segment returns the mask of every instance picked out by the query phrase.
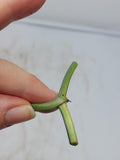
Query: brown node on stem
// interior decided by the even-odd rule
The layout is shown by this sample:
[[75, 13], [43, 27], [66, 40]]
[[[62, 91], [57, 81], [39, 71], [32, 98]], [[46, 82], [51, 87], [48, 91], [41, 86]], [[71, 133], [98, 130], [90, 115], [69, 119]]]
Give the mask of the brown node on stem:
[[67, 99], [67, 102], [71, 102], [71, 100]]

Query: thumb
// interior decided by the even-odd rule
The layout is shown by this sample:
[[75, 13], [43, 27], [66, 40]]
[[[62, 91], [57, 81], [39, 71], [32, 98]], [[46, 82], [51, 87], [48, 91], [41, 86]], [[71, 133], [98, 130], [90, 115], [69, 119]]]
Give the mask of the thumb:
[[0, 129], [5, 128], [12, 125], [22, 122], [29, 120], [35, 117], [35, 113], [30, 103], [27, 101], [21, 98], [13, 96], [6, 95], [0, 94]]

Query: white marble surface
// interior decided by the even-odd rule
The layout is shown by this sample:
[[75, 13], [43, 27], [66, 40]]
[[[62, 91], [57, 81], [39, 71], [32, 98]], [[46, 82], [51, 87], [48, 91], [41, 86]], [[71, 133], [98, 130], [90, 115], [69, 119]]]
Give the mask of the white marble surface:
[[59, 111], [49, 114], [44, 114], [38, 113], [35, 119], [0, 131], [0, 160], [62, 160], [74, 160], [72, 159], [81, 160], [120, 160], [120, 82], [120, 38], [101, 35], [67, 31], [48, 28], [37, 27], [18, 24], [12, 24], [12, 25], [0, 32], [0, 58], [4, 58], [15, 63], [26, 70], [34, 74], [51, 88], [58, 91], [62, 80], [66, 70], [73, 60], [77, 61], [79, 64], [71, 81], [68, 94], [68, 98], [73, 101], [68, 105], [74, 121], [79, 141], [79, 145], [75, 147], [69, 145], [62, 118]]

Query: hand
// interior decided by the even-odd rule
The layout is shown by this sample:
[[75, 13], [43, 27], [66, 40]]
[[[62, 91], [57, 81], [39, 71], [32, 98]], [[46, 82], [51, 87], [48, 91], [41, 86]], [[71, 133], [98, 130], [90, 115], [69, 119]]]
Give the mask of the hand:
[[[31, 102], [40, 103], [49, 101], [55, 98], [57, 94], [51, 90], [40, 81], [35, 76], [28, 73], [17, 66], [5, 60], [0, 59], [0, 129], [10, 126], [14, 124], [22, 122], [30, 119], [34, 117], [35, 113], [30, 103]], [[33, 13], [39, 9], [44, 4], [45, 0], [0, 0], [0, 30], [4, 28], [6, 26], [13, 21], [23, 18]]]
[[[56, 97], [57, 93], [56, 93], [51, 90], [40, 81], [35, 76], [28, 73], [14, 64], [11, 63], [5, 60], [0, 59], [0, 129], [7, 127], [11, 125], [25, 121], [30, 119], [34, 117], [35, 113], [32, 107], [31, 106], [30, 102], [40, 103], [45, 102], [52, 100]], [[0, 30], [4, 28], [6, 26], [13, 21], [23, 18], [33, 13], [39, 9], [44, 4], [45, 0], [0, 0]]]
[[35, 12], [39, 9], [40, 9], [43, 4], [44, 4], [45, 0], [0, 0], [0, 30], [4, 28], [6, 26], [13, 21], [23, 18], [30, 15]]
[[31, 102], [40, 103], [47, 102], [53, 100], [56, 96], [57, 94], [46, 86], [38, 79], [33, 75], [25, 71], [16, 65], [8, 61], [1, 59], [0, 60], [0, 129], [7, 127], [11, 125], [25, 121], [31, 119], [35, 116], [35, 113], [30, 103]]

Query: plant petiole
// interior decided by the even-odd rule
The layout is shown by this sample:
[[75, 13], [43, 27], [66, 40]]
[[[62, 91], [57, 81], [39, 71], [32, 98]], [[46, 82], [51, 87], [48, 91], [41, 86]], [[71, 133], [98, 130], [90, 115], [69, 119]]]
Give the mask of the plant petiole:
[[32, 103], [32, 106], [34, 110], [39, 112], [48, 113], [52, 111], [54, 111], [58, 109], [59, 109], [62, 115], [66, 128], [70, 144], [73, 145], [77, 145], [78, 143], [78, 142], [74, 126], [71, 116], [67, 107], [66, 103], [70, 101], [66, 97], [67, 92], [71, 77], [72, 77], [73, 73], [77, 66], [77, 63], [75, 62], [73, 62], [70, 66], [66, 73], [64, 78], [60, 89], [58, 95], [55, 99], [51, 101], [46, 103], [38, 104]]

